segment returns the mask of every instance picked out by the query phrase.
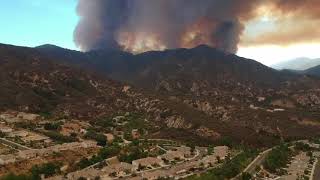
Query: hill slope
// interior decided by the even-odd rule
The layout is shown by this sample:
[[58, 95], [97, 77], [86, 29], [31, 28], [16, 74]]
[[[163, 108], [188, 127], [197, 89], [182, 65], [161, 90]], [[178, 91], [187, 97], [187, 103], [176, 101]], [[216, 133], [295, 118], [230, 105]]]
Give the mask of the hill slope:
[[[176, 77], [180, 75], [197, 78], [202, 78], [217, 83], [226, 79], [230, 80], [253, 83], [261, 85], [276, 85], [294, 76], [293, 74], [281, 73], [255, 61], [239, 57], [231, 54], [227, 54], [211, 47], [202, 45], [192, 49], [178, 49], [162, 51], [153, 51], [135, 55], [120, 51], [95, 51], [84, 53], [60, 48], [50, 45], [37, 47], [40, 52], [61, 62], [76, 65], [104, 73], [114, 79], [128, 82], [142, 86], [155, 88], [156, 84], [148, 82], [161, 81], [161, 77]], [[142, 85], [141, 79], [148, 78], [146, 85]]]
[[[84, 53], [49, 46], [33, 49], [0, 45], [1, 77], [4, 83], [1, 109], [12, 108], [33, 111], [44, 111], [42, 107], [47, 111], [57, 113], [66, 113], [77, 118], [88, 120], [95, 120], [99, 117], [121, 112], [136, 111], [145, 114], [156, 129], [149, 136], [203, 140], [216, 141], [222, 138], [229, 137], [235, 141], [258, 145], [269, 145], [283, 138], [289, 138], [311, 136], [319, 134], [320, 125], [317, 121], [320, 116], [319, 80], [313, 78], [287, 73], [278, 72], [259, 63], [232, 55], [224, 53], [203, 45], [193, 49], [185, 49], [169, 50], [162, 52], [151, 52], [135, 55], [123, 52], [107, 51], [100, 51]], [[115, 79], [128, 83], [146, 90], [139, 90], [91, 73], [84, 72], [74, 66], [102, 72]], [[23, 98], [17, 98], [16, 94], [22, 94]]]
[[307, 74], [315, 76], [320, 77], [320, 64], [319, 66], [313, 67], [308, 69], [302, 72], [305, 74]]

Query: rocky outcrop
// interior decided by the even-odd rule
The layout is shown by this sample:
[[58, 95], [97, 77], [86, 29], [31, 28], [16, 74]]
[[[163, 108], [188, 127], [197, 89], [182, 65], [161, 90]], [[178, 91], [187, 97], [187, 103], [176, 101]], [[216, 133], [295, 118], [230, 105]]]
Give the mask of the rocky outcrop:
[[167, 118], [166, 118], [165, 122], [167, 126], [167, 127], [171, 128], [182, 129], [188, 129], [192, 127], [192, 124], [188, 123], [180, 116], [171, 116]]
[[213, 130], [203, 126], [202, 126], [196, 130], [196, 134], [201, 137], [203, 137], [217, 139], [221, 137], [221, 135], [217, 132]]
[[271, 102], [271, 105], [274, 106], [285, 108], [294, 108], [296, 107], [294, 102], [288, 99], [277, 99], [279, 100], [275, 100]]

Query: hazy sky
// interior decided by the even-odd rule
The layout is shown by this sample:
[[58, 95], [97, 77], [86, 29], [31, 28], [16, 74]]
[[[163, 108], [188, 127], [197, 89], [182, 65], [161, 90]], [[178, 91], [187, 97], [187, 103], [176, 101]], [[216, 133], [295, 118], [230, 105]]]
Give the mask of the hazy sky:
[[76, 48], [73, 42], [73, 32], [78, 20], [75, 10], [77, 4], [77, 0], [2, 0], [0, 7], [0, 25], [1, 29], [0, 38], [0, 43], [28, 46], [36, 46], [48, 43], [72, 49]]
[[[0, 24], [1, 28], [0, 39], [0, 43], [12, 44], [31, 47], [46, 44], [52, 44], [71, 49], [77, 49], [73, 41], [73, 33], [79, 19], [76, 13], [77, 0], [2, 0], [0, 8]], [[259, 61], [267, 65], [270, 65], [280, 61], [301, 57], [320, 58], [320, 46], [319, 35], [315, 31], [303, 33], [315, 33], [315, 41], [312, 37], [305, 41], [298, 36], [301, 29], [305, 26], [309, 26], [314, 23], [317, 28], [315, 21], [318, 23], [317, 18], [312, 21], [305, 21], [301, 24], [292, 24], [292, 18], [286, 16], [284, 20], [274, 17], [267, 11], [262, 11], [260, 16], [245, 24], [245, 33], [241, 36], [244, 40], [240, 41], [238, 55], [254, 59]], [[282, 29], [284, 25], [287, 28], [296, 27], [297, 33], [291, 37], [291, 43], [282, 43], [281, 38], [288, 33], [279, 34], [279, 38], [273, 34], [278, 29]], [[280, 20], [285, 22], [280, 28], [279, 24]], [[320, 7], [317, 3], [314, 5]]]

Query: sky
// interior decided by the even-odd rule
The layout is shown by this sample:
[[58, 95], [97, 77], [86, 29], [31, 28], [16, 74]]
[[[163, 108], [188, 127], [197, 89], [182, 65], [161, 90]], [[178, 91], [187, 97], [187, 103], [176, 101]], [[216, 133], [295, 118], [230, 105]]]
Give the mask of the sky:
[[0, 7], [0, 25], [1, 29], [0, 38], [0, 43], [1, 43], [32, 47], [44, 44], [52, 44], [71, 49], [76, 49], [73, 40], [73, 31], [78, 21], [78, 17], [75, 11], [77, 3], [77, 0], [2, 0]]
[[[283, 44], [278, 42], [270, 43], [265, 43], [250, 45], [245, 45], [240, 43], [239, 48], [237, 55], [257, 60], [261, 62], [266, 65], [273, 65], [278, 63], [282, 61], [286, 61], [302, 57], [312, 58], [310, 59], [320, 58], [320, 42], [315, 41], [315, 42], [310, 41], [304, 42], [300, 42], [289, 44]], [[277, 22], [280, 19], [274, 18], [270, 15], [266, 14], [251, 21], [246, 25], [244, 33], [243, 38], [247, 38], [251, 36], [255, 37], [260, 32], [277, 31], [277, 29], [286, 28], [281, 27], [277, 27]], [[305, 27], [301, 24], [297, 24], [291, 25], [283, 25], [281, 26], [293, 27], [297, 26], [301, 26], [307, 29], [309, 25]], [[291, 38], [294, 42], [295, 37]]]
[[[44, 44], [52, 44], [66, 48], [80, 50], [74, 43], [74, 32], [80, 19], [77, 14], [76, 9], [79, 0], [2, 0], [0, 8], [0, 24], [1, 28], [0, 39], [0, 43], [11, 44], [15, 45], [32, 47]], [[305, 42], [298, 37], [300, 29], [296, 27], [297, 33], [290, 39], [294, 42], [287, 43], [282, 43], [281, 37], [271, 36], [273, 32], [286, 26], [291, 28], [297, 26], [297, 24], [289, 24], [294, 22], [292, 16], [281, 19], [281, 26], [279, 26], [279, 18], [270, 14], [270, 12], [262, 10], [260, 15], [253, 19], [245, 23], [245, 28], [238, 46], [238, 50], [237, 55], [253, 59], [267, 65], [271, 65], [278, 62], [301, 57], [320, 58], [320, 41], [309, 39]], [[303, 20], [304, 23], [298, 26], [309, 26], [318, 23], [317, 18], [309, 21]], [[280, 36], [286, 36], [287, 32], [283, 32]], [[264, 33], [270, 31], [270, 37]], [[316, 32], [312, 31], [311, 34]]]

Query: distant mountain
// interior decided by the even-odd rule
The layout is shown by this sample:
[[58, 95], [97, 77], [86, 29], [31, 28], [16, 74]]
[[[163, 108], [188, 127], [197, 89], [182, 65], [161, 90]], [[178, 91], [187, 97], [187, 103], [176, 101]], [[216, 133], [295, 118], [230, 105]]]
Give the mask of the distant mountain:
[[301, 71], [314, 67], [318, 65], [320, 65], [320, 59], [313, 59], [307, 58], [301, 57], [303, 58], [298, 58], [291, 60], [286, 61], [278, 63], [271, 66], [273, 68], [281, 70], [283, 69], [287, 69]]
[[320, 64], [319, 66], [313, 67], [308, 69], [302, 72], [305, 74], [307, 74], [315, 76], [320, 77]]

